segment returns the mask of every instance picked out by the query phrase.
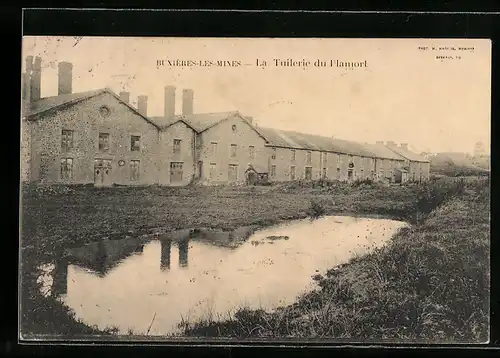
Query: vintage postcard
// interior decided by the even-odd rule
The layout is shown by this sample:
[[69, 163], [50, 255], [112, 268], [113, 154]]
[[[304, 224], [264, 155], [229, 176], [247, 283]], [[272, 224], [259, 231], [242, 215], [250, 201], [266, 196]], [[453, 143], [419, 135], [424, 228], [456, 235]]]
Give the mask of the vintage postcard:
[[297, 342], [488, 343], [490, 331], [490, 173], [491, 41], [481, 39], [168, 38], [154, 37], [23, 37], [20, 181], [20, 281], [19, 320], [20, 340], [145, 340], [196, 342]]

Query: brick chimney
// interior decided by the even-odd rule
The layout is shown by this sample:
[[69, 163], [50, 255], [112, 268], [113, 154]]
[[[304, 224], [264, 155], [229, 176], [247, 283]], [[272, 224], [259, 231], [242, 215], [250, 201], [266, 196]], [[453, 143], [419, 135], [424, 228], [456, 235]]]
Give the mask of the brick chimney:
[[164, 117], [167, 118], [173, 117], [175, 114], [175, 94], [176, 88], [173, 86], [165, 86], [164, 99]]
[[408, 150], [408, 143], [401, 143], [400, 146], [402, 149]]
[[128, 104], [129, 104], [130, 98], [130, 93], [125, 91], [121, 91], [119, 94], [120, 99], [124, 102]]
[[58, 95], [68, 94], [72, 94], [72, 74], [73, 64], [68, 62], [60, 62], [58, 65]]
[[193, 114], [193, 110], [194, 94], [193, 90], [189, 89], [184, 89], [182, 92], [183, 97], [182, 98], [183, 102], [182, 103], [182, 114], [184, 115], [188, 115]]
[[139, 95], [138, 98], [137, 108], [140, 114], [141, 113], [143, 116], [147, 116], [147, 106], [148, 96], [146, 95]]
[[[41, 97], [41, 58], [37, 56], [33, 59], [35, 60], [31, 66], [30, 89], [30, 101], [33, 102], [39, 100]], [[33, 56], [28, 56], [31, 57]]]

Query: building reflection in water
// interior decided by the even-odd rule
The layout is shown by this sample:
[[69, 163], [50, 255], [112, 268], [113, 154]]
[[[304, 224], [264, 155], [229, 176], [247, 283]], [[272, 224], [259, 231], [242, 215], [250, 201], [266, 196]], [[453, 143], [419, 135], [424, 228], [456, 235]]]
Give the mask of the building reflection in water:
[[66, 258], [61, 258], [55, 262], [55, 267], [52, 276], [53, 280], [52, 289], [52, 295], [57, 296], [63, 295], [67, 294], [68, 268], [68, 262]]
[[161, 244], [161, 262], [160, 267], [162, 271], [164, 271], [170, 269], [171, 253], [172, 240], [167, 238], [165, 238], [160, 240]]
[[179, 266], [182, 267], [187, 267], [188, 265], [188, 255], [189, 243], [189, 239], [184, 239], [180, 241], [179, 241], [178, 245], [179, 249]]

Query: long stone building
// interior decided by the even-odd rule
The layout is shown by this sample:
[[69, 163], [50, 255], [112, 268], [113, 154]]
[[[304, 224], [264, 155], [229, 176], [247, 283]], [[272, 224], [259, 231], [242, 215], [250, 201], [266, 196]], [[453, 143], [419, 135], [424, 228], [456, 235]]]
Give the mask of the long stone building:
[[58, 95], [41, 98], [41, 58], [28, 56], [26, 60], [26, 71], [23, 75], [23, 102], [21, 124], [21, 178], [22, 182], [110, 185], [168, 185], [246, 183], [251, 175], [264, 175], [272, 181], [331, 179], [349, 181], [367, 178], [392, 182], [419, 181], [429, 179], [429, 161], [401, 146], [390, 143], [369, 144], [257, 126], [253, 123], [253, 119], [238, 112], [194, 113], [194, 92], [188, 89], [183, 89], [181, 114], [176, 115], [175, 104], [176, 89], [172, 86], [165, 86], [165, 110], [163, 116], [147, 116], [147, 96], [139, 95], [137, 109], [130, 104], [129, 92], [117, 94], [107, 88], [78, 93], [72, 93], [72, 63], [59, 62]]

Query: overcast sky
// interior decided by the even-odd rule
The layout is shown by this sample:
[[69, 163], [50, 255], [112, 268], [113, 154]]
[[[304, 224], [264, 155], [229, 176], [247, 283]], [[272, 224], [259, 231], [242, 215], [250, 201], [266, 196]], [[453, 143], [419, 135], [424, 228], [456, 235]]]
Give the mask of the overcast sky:
[[[409, 143], [415, 151], [457, 151], [472, 152], [475, 142], [482, 141], [489, 149], [490, 141], [490, 108], [491, 46], [489, 40], [435, 40], [413, 39], [398, 40], [322, 39], [201, 39], [171, 38], [114, 38], [24, 37], [23, 55], [42, 56], [42, 96], [57, 95], [57, 62], [68, 61], [73, 63], [73, 92], [79, 92], [108, 86], [117, 92], [124, 90], [131, 92], [131, 103], [135, 103], [139, 94], [148, 95], [148, 115], [163, 115], [164, 85], [175, 85], [178, 89], [176, 112], [181, 111], [181, 89], [192, 88], [195, 94], [194, 109], [196, 113], [238, 110], [244, 115], [252, 116], [259, 125], [305, 132], [365, 142], [384, 140]], [[242, 61], [242, 66], [233, 68], [156, 66], [159, 59]], [[366, 61], [368, 67], [349, 70], [336, 67], [314, 67], [313, 62], [317, 60]], [[274, 67], [274, 58], [311, 61], [310, 67]], [[419, 46], [454, 46], [455, 50], [428, 51], [419, 50]], [[264, 68], [255, 65], [257, 59], [266, 60], [269, 66]], [[437, 55], [455, 57], [443, 60], [436, 59]], [[473, 51], [458, 50], [459, 47], [474, 47]]]

